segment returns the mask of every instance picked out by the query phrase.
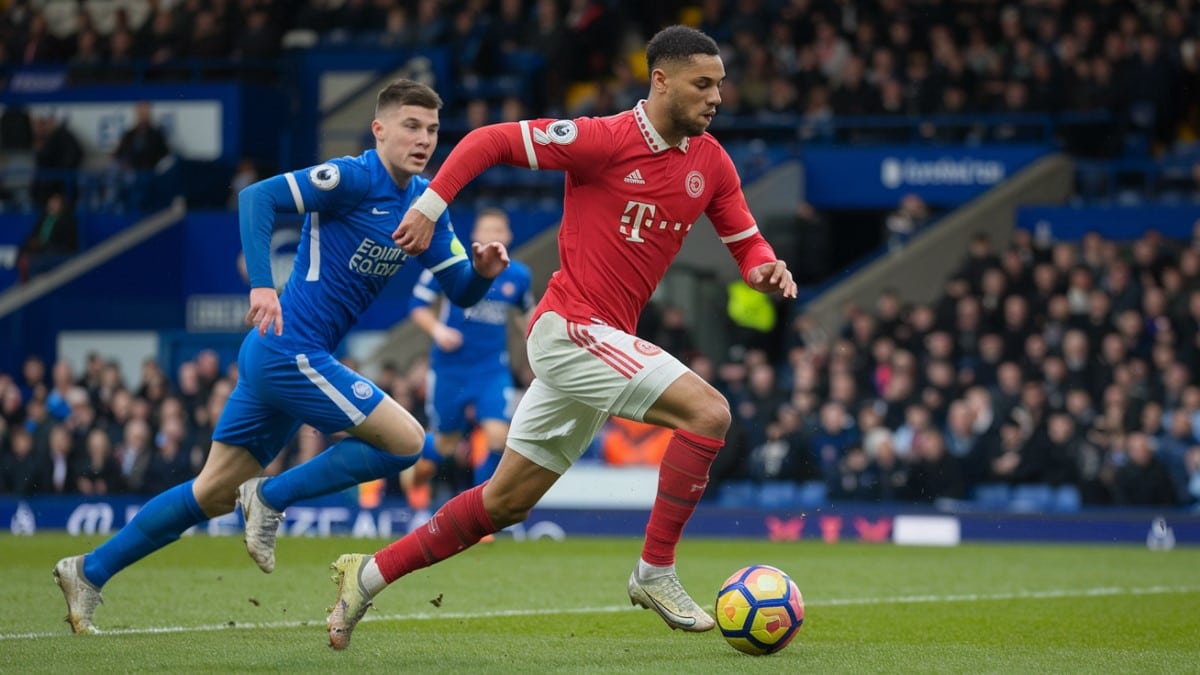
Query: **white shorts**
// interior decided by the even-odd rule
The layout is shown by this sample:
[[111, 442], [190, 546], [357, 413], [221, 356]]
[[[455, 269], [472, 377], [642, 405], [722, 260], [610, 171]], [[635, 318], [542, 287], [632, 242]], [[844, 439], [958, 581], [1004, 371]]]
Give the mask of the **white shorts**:
[[646, 412], [673, 382], [690, 370], [683, 363], [656, 345], [607, 325], [569, 322], [556, 313], [546, 312], [539, 317], [531, 329], [527, 343], [529, 361], [536, 378], [519, 403], [511, 424], [507, 445], [534, 463], [561, 475], [582, 455], [610, 414], [641, 422]]

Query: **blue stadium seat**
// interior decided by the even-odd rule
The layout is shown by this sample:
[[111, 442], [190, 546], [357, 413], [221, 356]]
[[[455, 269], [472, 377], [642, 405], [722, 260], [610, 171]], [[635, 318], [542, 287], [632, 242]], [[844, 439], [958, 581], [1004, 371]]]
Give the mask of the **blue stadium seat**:
[[757, 500], [758, 485], [751, 481], [727, 481], [720, 484], [718, 489], [717, 500], [718, 505], [723, 508], [749, 508], [754, 506]]
[[766, 481], [759, 486], [758, 495], [758, 506], [767, 509], [785, 509], [794, 508], [798, 503], [798, 485], [792, 481]]
[[973, 500], [976, 505], [982, 508], [992, 510], [1007, 510], [1011, 497], [1011, 492], [1008, 484], [998, 483], [992, 484], [981, 484], [975, 487]]
[[798, 506], [804, 508], [813, 508], [826, 505], [828, 501], [827, 488], [826, 484], [821, 481], [809, 481], [801, 484], [798, 494]]
[[1055, 500], [1054, 490], [1053, 486], [1042, 484], [1021, 484], [1014, 487], [1010, 504], [1010, 510], [1017, 512], [1028, 513], [1044, 512], [1050, 510]]
[[1079, 489], [1074, 485], [1063, 485], [1056, 487], [1054, 493], [1053, 510], [1060, 513], [1073, 513], [1080, 510], [1082, 503], [1081, 495]]

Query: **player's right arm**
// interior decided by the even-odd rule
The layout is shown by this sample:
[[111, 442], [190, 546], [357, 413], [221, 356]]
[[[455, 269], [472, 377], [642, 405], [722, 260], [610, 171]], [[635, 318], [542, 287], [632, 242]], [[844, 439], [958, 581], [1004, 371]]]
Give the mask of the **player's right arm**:
[[572, 120], [539, 119], [489, 125], [472, 130], [453, 149], [429, 186], [408, 211], [393, 235], [395, 244], [411, 254], [425, 250], [432, 235], [433, 224], [457, 195], [469, 182], [489, 168], [503, 163], [533, 169], [564, 170], [583, 177], [604, 168], [612, 146], [610, 128], [598, 118], [579, 118]]
[[318, 211], [335, 211], [359, 203], [369, 187], [369, 177], [365, 172], [338, 159], [308, 169], [277, 175], [247, 186], [239, 194], [239, 228], [250, 284], [250, 307], [246, 317], [247, 323], [257, 327], [261, 336], [273, 327], [275, 335], [283, 335], [282, 312], [271, 271], [270, 245], [276, 213], [304, 213]]
[[417, 326], [431, 337], [438, 348], [445, 352], [452, 352], [459, 348], [463, 342], [461, 332], [442, 323], [438, 318], [433, 308], [440, 295], [440, 289], [432, 272], [423, 270], [413, 291], [409, 306], [409, 316]]

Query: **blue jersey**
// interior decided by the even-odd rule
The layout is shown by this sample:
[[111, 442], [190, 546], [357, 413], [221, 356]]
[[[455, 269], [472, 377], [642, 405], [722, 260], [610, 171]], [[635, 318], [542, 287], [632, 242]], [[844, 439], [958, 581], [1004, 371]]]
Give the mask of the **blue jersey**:
[[[305, 170], [283, 174], [251, 185], [239, 193], [240, 227], [251, 284], [253, 288], [274, 287], [269, 260], [269, 245], [277, 211], [307, 213], [291, 276], [279, 300], [285, 322], [282, 336], [250, 329], [238, 354], [239, 378], [214, 429], [213, 439], [248, 450], [265, 466], [271, 461], [303, 421], [328, 434], [360, 425], [386, 396], [376, 385], [341, 363], [330, 354], [364, 311], [408, 258], [390, 237], [415, 196], [423, 192], [429, 181], [413, 176], [405, 189], [396, 185], [373, 150], [359, 156], [337, 159]], [[437, 221], [430, 246], [417, 260], [438, 278], [453, 302], [470, 305], [483, 298], [492, 281], [476, 274], [446, 215]]]
[[[439, 320], [447, 326], [461, 332], [463, 338], [462, 345], [454, 351], [447, 352], [434, 345], [431, 352], [430, 367], [442, 374], [466, 373], [471, 374], [490, 367], [507, 369], [510, 365], [507, 344], [507, 321], [510, 310], [515, 309], [523, 313], [531, 310], [535, 305], [531, 287], [532, 283], [530, 268], [514, 259], [507, 269], [494, 280], [490, 289], [481, 301], [471, 307], [463, 308], [444, 301], [441, 305]], [[427, 271], [422, 273], [414, 289], [410, 310], [431, 305], [442, 292], [437, 279]]]
[[[332, 352], [361, 315], [409, 258], [390, 238], [412, 201], [424, 191], [430, 181], [422, 176], [413, 176], [404, 189], [396, 185], [373, 149], [358, 156], [340, 158], [303, 170], [282, 174], [292, 203], [275, 204], [275, 210], [306, 213], [293, 270], [280, 299], [285, 329], [276, 346], [286, 350], [319, 349]], [[426, 269], [438, 272], [468, 259], [465, 249], [456, 237], [446, 213], [436, 223], [431, 245], [417, 258]], [[275, 216], [264, 208], [254, 210], [252, 200], [241, 199], [243, 210], [243, 232], [250, 228], [249, 236], [268, 244]], [[252, 255], [252, 246], [247, 245], [247, 264], [252, 287], [272, 286], [268, 255]]]

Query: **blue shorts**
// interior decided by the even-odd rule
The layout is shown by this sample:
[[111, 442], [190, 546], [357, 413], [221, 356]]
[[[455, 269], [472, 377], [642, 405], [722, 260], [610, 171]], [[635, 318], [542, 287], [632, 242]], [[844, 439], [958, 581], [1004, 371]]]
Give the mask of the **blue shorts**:
[[514, 410], [515, 391], [511, 372], [507, 369], [456, 374], [430, 369], [428, 373], [426, 411], [431, 432], [458, 433], [467, 431], [466, 410], [468, 406], [474, 406], [474, 417], [475, 421], [498, 420], [507, 423], [511, 421]]
[[341, 431], [360, 425], [386, 395], [371, 381], [343, 365], [330, 354], [322, 351], [285, 352], [266, 346], [266, 338], [259, 337], [256, 331], [251, 331], [242, 344], [238, 358], [238, 382], [227, 401], [214, 430], [213, 439], [229, 445], [245, 448], [264, 466], [270, 463], [291, 438], [301, 424], [308, 424], [327, 434]]

